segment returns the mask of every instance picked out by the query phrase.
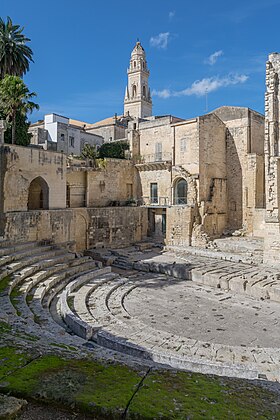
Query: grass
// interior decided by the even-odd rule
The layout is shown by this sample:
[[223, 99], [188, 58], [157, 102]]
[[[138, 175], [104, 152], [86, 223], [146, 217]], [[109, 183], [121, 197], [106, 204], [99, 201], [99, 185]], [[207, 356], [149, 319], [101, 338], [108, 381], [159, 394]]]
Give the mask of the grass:
[[11, 327], [8, 323], [4, 321], [0, 321], [0, 337], [1, 335], [1, 334], [8, 333], [10, 332], [12, 328]]
[[234, 419], [280, 419], [280, 400], [276, 401], [277, 397], [261, 387], [253, 385], [247, 381], [238, 379], [217, 377], [213, 376], [184, 372], [164, 371], [153, 371], [148, 375], [139, 391], [136, 395], [131, 404], [129, 410], [129, 418], [138, 418], [139, 412], [145, 419], [150, 419], [157, 418], [169, 420], [174, 419]]
[[23, 368], [18, 370], [6, 377], [4, 382], [1, 387], [3, 392], [7, 392], [27, 398], [33, 398], [73, 406], [77, 406], [80, 410], [92, 413], [98, 416], [119, 419], [125, 409], [126, 405], [141, 379], [140, 373], [127, 367], [113, 364], [109, 365], [103, 365], [95, 361], [79, 360], [68, 360], [55, 356], [46, 355], [33, 361]]
[[19, 286], [17, 286], [13, 288], [10, 294], [10, 299], [12, 304], [16, 310], [17, 315], [20, 316], [21, 316], [21, 312], [17, 309], [18, 297], [23, 293], [20, 290]]
[[74, 308], [74, 296], [69, 296], [67, 299], [67, 303], [69, 307], [73, 312]]
[[[0, 376], [2, 380], [0, 385], [3, 392], [27, 398], [37, 399], [50, 403], [63, 405], [89, 413], [97, 418], [121, 419], [127, 405], [133, 395], [126, 418], [133, 419], [242, 419], [280, 419], [280, 397], [262, 388], [244, 380], [225, 378], [185, 372], [179, 372], [163, 370], [152, 370], [145, 378], [145, 371], [113, 363], [101, 363], [91, 360], [66, 359], [55, 355], [45, 355], [33, 360], [30, 355], [9, 347], [2, 347], [0, 351]], [[139, 384], [144, 377], [143, 383], [137, 392]]]
[[4, 378], [5, 376], [10, 374], [16, 370], [26, 365], [32, 358], [29, 354], [12, 347], [0, 347], [0, 378]]
[[4, 277], [0, 280], [0, 294], [4, 292], [8, 287], [11, 280], [11, 279], [10, 275], [8, 275]]
[[27, 304], [30, 304], [33, 299], [33, 295], [32, 294], [28, 294], [26, 297], [26, 300]]

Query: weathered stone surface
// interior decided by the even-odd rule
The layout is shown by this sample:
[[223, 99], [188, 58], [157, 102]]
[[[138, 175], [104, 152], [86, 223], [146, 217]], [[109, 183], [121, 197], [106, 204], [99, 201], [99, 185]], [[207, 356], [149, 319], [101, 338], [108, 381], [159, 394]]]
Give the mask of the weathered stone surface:
[[14, 419], [17, 414], [21, 411], [23, 407], [27, 405], [27, 401], [9, 396], [4, 395], [0, 394], [0, 419], [5, 420], [7, 420]]

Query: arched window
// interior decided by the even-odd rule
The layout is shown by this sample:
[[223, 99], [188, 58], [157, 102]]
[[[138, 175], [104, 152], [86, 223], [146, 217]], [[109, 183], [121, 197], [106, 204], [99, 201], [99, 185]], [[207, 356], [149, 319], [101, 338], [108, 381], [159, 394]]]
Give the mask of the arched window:
[[174, 204], [176, 205], [180, 205], [187, 204], [187, 199], [188, 185], [186, 180], [182, 178], [176, 182], [174, 192]]
[[137, 93], [137, 89], [136, 85], [133, 85], [132, 88], [132, 96], [135, 97], [136, 97]]
[[146, 86], [143, 86], [143, 96], [146, 97]]
[[134, 61], [134, 68], [136, 68], [136, 61]]
[[44, 209], [48, 209], [49, 207], [49, 188], [47, 183], [42, 177], [38, 177], [34, 179], [33, 179], [31, 183], [30, 183], [28, 195], [28, 202], [27, 206], [28, 210]]

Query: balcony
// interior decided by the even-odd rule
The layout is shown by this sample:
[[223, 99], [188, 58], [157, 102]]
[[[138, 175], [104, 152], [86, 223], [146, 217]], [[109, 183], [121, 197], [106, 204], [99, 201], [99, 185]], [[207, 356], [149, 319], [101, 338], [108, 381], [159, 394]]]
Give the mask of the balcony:
[[164, 162], [171, 161], [172, 159], [172, 154], [173, 153], [169, 152], [164, 153], [160, 152], [158, 153], [150, 154], [143, 156], [141, 156], [141, 161], [138, 163], [147, 163]]
[[137, 160], [135, 160], [136, 167], [141, 171], [150, 170], [158, 170], [169, 169], [171, 165], [172, 159], [172, 155], [171, 151], [166, 153], [160, 153], [148, 154], [144, 156], [140, 156]]
[[142, 205], [144, 206], [161, 207], [165, 207], [170, 206], [170, 202], [169, 197], [159, 196], [160, 197], [155, 197], [143, 196], [142, 199]]

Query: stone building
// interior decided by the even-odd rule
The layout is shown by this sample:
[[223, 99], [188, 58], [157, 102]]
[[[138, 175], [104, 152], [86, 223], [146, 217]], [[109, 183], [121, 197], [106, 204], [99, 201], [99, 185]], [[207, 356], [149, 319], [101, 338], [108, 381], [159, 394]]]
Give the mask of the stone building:
[[280, 150], [279, 143], [280, 139], [279, 124], [279, 87], [280, 65], [280, 53], [270, 54], [266, 65], [266, 83], [265, 106], [265, 144], [264, 148], [265, 164], [266, 203], [265, 219], [265, 236], [264, 261], [274, 265], [280, 265], [279, 259], [280, 251], [280, 189]]
[[[266, 123], [266, 148], [264, 148], [264, 116], [248, 108], [223, 106], [205, 115], [186, 120], [171, 115], [153, 116], [149, 82], [149, 73], [145, 52], [138, 41], [132, 51], [128, 72], [128, 81], [124, 101], [124, 115], [111, 117], [92, 124], [68, 119], [52, 114], [46, 115], [44, 121], [32, 125], [35, 144], [45, 144], [46, 151], [5, 145], [1, 147], [1, 167], [0, 190], [3, 201], [1, 209], [1, 235], [34, 238], [44, 238], [50, 236], [57, 241], [76, 240], [78, 250], [89, 246], [124, 245], [148, 236], [169, 245], [194, 246], [205, 246], [208, 241], [224, 234], [238, 230], [250, 235], [265, 236], [265, 213], [269, 218], [271, 229], [275, 229], [278, 212], [277, 179], [274, 174], [278, 164], [277, 133], [278, 123], [275, 105], [278, 96], [276, 76], [278, 69], [278, 56], [270, 62], [267, 100]], [[78, 161], [66, 155], [80, 154], [83, 144], [100, 144], [104, 141], [125, 140], [130, 144], [130, 160], [107, 160], [103, 166], [96, 167], [94, 162]], [[17, 225], [23, 214], [26, 221], [24, 233], [19, 233], [23, 227]], [[273, 132], [274, 147], [270, 147]], [[270, 172], [270, 178], [265, 179]]]
[[52, 150], [68, 154], [80, 155], [86, 143], [87, 144], [98, 147], [104, 142], [104, 138], [96, 133], [91, 133], [86, 130], [87, 124], [81, 121], [71, 119], [55, 114], [46, 114], [43, 121], [38, 121], [37, 123], [31, 124], [29, 131], [32, 135], [31, 144], [40, 146], [46, 150]]
[[0, 237], [8, 238], [17, 241], [31, 241], [52, 240], [58, 243], [74, 241], [77, 250], [98, 246], [111, 246], [128, 245], [132, 242], [139, 241], [145, 238], [147, 234], [147, 210], [142, 207], [135, 207], [127, 206], [127, 202], [133, 193], [137, 195], [137, 171], [131, 161], [107, 160], [103, 167], [93, 166], [90, 162], [68, 158], [65, 154], [36, 148], [11, 145], [0, 145], [0, 211]]

